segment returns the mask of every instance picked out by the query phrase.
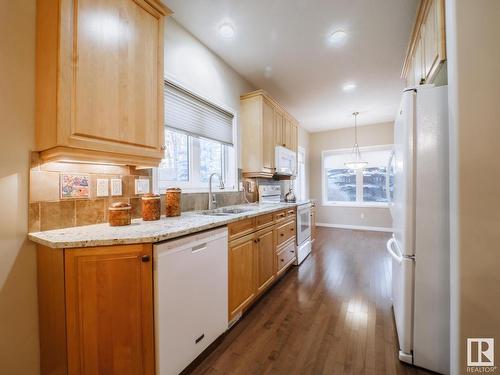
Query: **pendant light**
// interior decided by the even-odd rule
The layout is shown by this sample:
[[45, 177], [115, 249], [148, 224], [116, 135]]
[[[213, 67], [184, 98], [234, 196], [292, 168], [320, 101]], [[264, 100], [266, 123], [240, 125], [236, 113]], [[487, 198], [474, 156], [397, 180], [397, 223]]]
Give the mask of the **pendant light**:
[[350, 161], [346, 162], [345, 165], [347, 168], [357, 170], [365, 168], [367, 166], [368, 162], [362, 160], [357, 138], [357, 115], [359, 115], [359, 112], [353, 112], [355, 128], [354, 126], [354, 128], [355, 136], [354, 143], [351, 154], [351, 158]]

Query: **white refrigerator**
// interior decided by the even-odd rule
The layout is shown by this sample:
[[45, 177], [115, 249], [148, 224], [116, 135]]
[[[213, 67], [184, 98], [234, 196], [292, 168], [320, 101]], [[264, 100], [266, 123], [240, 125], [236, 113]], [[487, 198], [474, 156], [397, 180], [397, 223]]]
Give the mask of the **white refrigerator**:
[[394, 179], [389, 205], [393, 221], [393, 234], [386, 247], [392, 259], [392, 302], [399, 344], [399, 360], [441, 373], [449, 374], [449, 293], [449, 225], [448, 118], [447, 86], [438, 87], [422, 86], [404, 91], [394, 127], [394, 148], [387, 170], [390, 178]]

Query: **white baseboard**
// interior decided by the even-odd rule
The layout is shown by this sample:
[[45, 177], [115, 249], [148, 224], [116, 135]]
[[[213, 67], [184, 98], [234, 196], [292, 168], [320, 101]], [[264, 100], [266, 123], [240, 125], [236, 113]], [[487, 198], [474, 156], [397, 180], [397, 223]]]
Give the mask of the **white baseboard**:
[[380, 227], [368, 226], [345, 225], [338, 224], [322, 223], [321, 223], [316, 223], [316, 226], [334, 228], [342, 229], [361, 230], [369, 231], [386, 232], [393, 232], [393, 229], [391, 228]]

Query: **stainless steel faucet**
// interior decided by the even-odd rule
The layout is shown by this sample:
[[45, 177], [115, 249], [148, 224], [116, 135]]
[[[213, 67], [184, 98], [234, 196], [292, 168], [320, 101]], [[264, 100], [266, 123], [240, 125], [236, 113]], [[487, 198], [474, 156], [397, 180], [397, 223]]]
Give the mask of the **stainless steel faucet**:
[[215, 196], [212, 191], [212, 178], [215, 174], [218, 177], [219, 181], [219, 189], [222, 190], [224, 189], [224, 184], [221, 175], [215, 172], [209, 176], [209, 193], [208, 197], [209, 201], [208, 204], [208, 208], [209, 210], [213, 209], [217, 207], [217, 202]]

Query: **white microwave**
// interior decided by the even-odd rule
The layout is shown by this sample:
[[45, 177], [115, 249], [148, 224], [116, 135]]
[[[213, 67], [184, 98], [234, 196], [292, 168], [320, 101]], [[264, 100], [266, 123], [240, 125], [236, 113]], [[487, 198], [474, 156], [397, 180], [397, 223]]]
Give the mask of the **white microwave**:
[[296, 176], [296, 152], [293, 151], [281, 146], [276, 146], [275, 151], [275, 159], [276, 175]]

